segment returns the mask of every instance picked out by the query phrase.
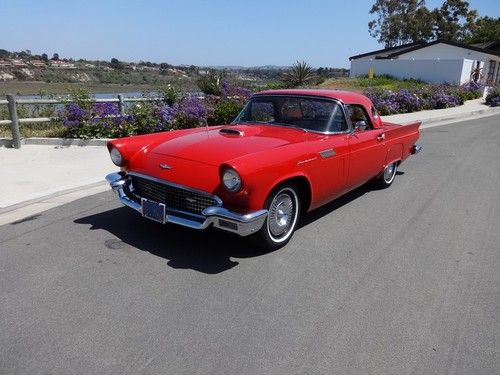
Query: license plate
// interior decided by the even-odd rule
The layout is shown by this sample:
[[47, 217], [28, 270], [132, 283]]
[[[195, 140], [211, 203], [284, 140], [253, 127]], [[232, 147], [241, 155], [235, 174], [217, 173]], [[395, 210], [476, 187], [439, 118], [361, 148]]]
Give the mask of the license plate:
[[141, 202], [142, 204], [142, 215], [147, 218], [161, 223], [165, 223], [165, 204], [152, 201], [142, 198]]

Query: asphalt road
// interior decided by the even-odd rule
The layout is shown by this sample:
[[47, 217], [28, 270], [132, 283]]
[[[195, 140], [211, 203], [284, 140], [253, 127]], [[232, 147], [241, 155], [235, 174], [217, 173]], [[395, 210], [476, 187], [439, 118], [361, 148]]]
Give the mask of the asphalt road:
[[393, 186], [387, 190], [359, 189], [306, 217], [289, 246], [271, 253], [260, 252], [238, 237], [218, 232], [199, 233], [173, 226], [165, 227], [145, 220], [130, 210], [119, 205], [111, 192], [95, 195], [0, 228], [0, 374], [499, 374], [500, 366], [500, 115], [479, 120], [424, 130], [420, 138], [425, 150], [402, 165]]

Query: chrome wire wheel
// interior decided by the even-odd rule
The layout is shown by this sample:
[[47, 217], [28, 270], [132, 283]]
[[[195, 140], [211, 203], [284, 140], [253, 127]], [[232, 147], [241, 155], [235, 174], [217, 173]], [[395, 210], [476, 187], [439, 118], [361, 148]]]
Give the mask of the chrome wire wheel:
[[267, 229], [269, 237], [273, 242], [278, 243], [286, 241], [292, 234], [298, 218], [299, 208], [299, 199], [293, 188], [285, 187], [277, 192], [274, 196], [270, 204], [267, 221]]
[[383, 176], [384, 182], [389, 185], [390, 184], [392, 183], [395, 177], [397, 168], [397, 164], [395, 163], [393, 163], [389, 165], [384, 169]]

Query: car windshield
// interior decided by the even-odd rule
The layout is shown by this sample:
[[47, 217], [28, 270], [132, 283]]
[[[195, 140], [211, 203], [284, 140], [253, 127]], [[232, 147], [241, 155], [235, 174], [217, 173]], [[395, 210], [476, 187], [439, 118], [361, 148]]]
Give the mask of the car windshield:
[[238, 124], [245, 123], [252, 123], [276, 125], [289, 126], [319, 132], [342, 132], [348, 130], [347, 122], [341, 107], [338, 102], [332, 100], [314, 97], [309, 97], [278, 95], [259, 95], [252, 98], [233, 122]]

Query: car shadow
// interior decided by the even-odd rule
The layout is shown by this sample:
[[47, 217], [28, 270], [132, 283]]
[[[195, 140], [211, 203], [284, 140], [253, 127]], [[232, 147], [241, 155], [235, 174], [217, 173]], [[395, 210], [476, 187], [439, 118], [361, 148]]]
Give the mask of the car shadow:
[[239, 236], [217, 230], [197, 231], [175, 225], [164, 225], [155, 223], [147, 219], [143, 218], [134, 211], [126, 207], [122, 207], [73, 220], [77, 224], [83, 224], [90, 225], [90, 230], [106, 230], [118, 239], [108, 239], [103, 242], [103, 246], [111, 251], [125, 251], [131, 247], [148, 252], [154, 255], [168, 260], [168, 266], [177, 269], [191, 269], [208, 274], [216, 274], [231, 269], [240, 263], [230, 258], [246, 258], [258, 256], [268, 253]]
[[356, 189], [351, 191], [340, 197], [318, 208], [305, 214], [302, 218], [299, 223], [298, 228], [302, 228], [311, 224], [315, 221], [327, 215], [336, 210], [367, 193], [374, 190], [378, 189], [368, 183]]
[[[177, 269], [190, 269], [209, 274], [216, 274], [231, 269], [240, 263], [231, 258], [249, 258], [263, 255], [270, 252], [257, 247], [249, 240], [230, 233], [218, 230], [212, 230], [198, 231], [171, 224], [162, 225], [143, 218], [134, 211], [126, 207], [120, 207], [111, 210], [80, 218], [75, 220], [76, 224], [91, 225], [90, 230], [106, 230], [118, 239], [106, 239], [102, 245], [112, 251], [118, 251], [132, 247], [168, 260], [168, 266]], [[346, 194], [327, 204], [304, 215], [300, 221], [298, 228], [302, 228], [312, 224], [317, 220], [371, 191], [378, 190], [372, 184], [368, 183]]]

